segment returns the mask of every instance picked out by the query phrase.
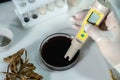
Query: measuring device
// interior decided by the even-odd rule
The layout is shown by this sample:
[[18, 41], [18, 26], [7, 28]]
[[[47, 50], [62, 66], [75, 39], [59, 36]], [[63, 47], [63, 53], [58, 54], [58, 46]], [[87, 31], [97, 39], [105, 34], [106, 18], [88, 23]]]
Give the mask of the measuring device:
[[67, 58], [68, 57], [69, 62], [74, 56], [77, 52], [82, 46], [84, 44], [88, 37], [88, 34], [85, 32], [84, 27], [85, 25], [89, 23], [96, 26], [99, 26], [104, 19], [107, 14], [109, 13], [110, 9], [110, 4], [107, 2], [103, 0], [96, 0], [94, 4], [91, 9], [90, 9], [88, 13], [84, 19], [81, 27], [79, 31], [73, 40], [72, 39], [71, 45], [64, 57]]

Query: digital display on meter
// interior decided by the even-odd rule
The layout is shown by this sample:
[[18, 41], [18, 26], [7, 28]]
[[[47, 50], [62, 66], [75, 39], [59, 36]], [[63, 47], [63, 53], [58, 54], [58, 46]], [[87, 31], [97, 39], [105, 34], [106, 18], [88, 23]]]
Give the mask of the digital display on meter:
[[88, 22], [94, 24], [99, 20], [100, 16], [97, 14], [93, 12], [88, 19]]

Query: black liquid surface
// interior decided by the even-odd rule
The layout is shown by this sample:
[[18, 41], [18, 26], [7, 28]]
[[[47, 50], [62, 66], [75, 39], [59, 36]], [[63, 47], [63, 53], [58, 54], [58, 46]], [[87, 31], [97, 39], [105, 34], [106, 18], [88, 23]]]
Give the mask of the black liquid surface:
[[71, 44], [71, 39], [64, 36], [56, 36], [58, 37], [54, 37], [45, 42], [45, 43], [42, 48], [41, 50], [41, 54], [46, 63], [47, 63], [53, 66], [58, 67], [64, 67], [69, 65], [75, 61], [77, 58], [79, 53], [78, 51], [74, 58], [70, 61], [67, 60], [69, 59], [65, 59], [64, 56]]
[[24, 20], [25, 22], [29, 22], [30, 20], [30, 18], [29, 17], [25, 17]]
[[8, 45], [11, 41], [8, 37], [2, 36], [0, 36], [0, 47], [3, 47]]
[[38, 18], [38, 15], [37, 14], [33, 14], [32, 17], [34, 19]]

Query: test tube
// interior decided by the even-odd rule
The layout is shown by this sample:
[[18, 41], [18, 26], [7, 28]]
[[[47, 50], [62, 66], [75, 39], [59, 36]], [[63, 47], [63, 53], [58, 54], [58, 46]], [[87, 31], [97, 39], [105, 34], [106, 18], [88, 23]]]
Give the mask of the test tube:
[[38, 14], [37, 10], [38, 9], [34, 10], [30, 13], [33, 13], [31, 14], [33, 19], [37, 19], [38, 18]]
[[33, 3], [37, 0], [28, 0], [29, 3]]
[[30, 20], [28, 13], [24, 13], [26, 14], [23, 14], [24, 22], [29, 22]]
[[56, 0], [55, 3], [56, 7], [61, 8], [64, 6], [65, 1], [63, 0]]
[[25, 0], [19, 0], [19, 6], [21, 7], [25, 7], [27, 4]]
[[50, 2], [52, 3], [47, 4], [47, 9], [50, 11], [54, 11], [55, 7], [55, 3], [54, 2]]
[[43, 6], [38, 9], [38, 10], [41, 15], [45, 15], [47, 12], [46, 5]]

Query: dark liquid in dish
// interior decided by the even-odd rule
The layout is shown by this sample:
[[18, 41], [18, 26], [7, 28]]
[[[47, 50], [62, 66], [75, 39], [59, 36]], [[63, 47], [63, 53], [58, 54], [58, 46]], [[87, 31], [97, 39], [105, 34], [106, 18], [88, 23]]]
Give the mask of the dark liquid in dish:
[[8, 45], [11, 41], [8, 37], [2, 36], [0, 36], [0, 47], [3, 47]]
[[56, 36], [58, 37], [54, 37], [45, 42], [43, 46], [42, 45], [41, 53], [42, 57], [46, 63], [47, 63], [53, 66], [58, 67], [62, 67], [67, 66], [74, 62], [78, 57], [79, 53], [79, 50], [77, 53], [74, 58], [70, 61], [67, 60], [69, 59], [65, 59], [64, 56], [71, 44], [71, 39], [67, 37], [63, 36]]

